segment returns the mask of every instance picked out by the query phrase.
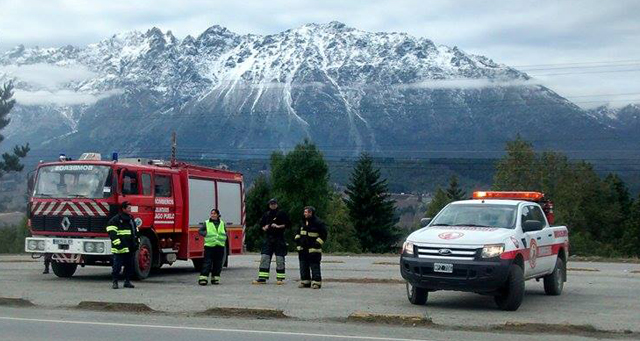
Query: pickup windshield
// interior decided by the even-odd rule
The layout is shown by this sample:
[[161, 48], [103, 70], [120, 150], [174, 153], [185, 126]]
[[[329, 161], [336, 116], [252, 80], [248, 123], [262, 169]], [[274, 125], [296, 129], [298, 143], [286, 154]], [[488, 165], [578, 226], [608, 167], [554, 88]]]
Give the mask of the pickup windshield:
[[112, 172], [110, 167], [105, 166], [74, 164], [72, 165], [57, 165], [41, 167], [38, 172], [37, 181], [35, 188], [34, 197], [53, 198], [105, 198], [111, 195]]
[[456, 204], [445, 207], [436, 217], [429, 226], [463, 226], [486, 227], [513, 229], [515, 226], [517, 206], [509, 205], [464, 204]]

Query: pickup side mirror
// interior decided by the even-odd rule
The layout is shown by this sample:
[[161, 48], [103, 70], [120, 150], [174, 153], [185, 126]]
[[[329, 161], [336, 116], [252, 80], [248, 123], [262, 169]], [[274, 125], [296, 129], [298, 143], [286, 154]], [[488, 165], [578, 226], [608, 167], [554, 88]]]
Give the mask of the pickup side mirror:
[[542, 230], [543, 226], [542, 222], [541, 222], [537, 220], [526, 220], [522, 225], [523, 232], [527, 232], [536, 231]]
[[420, 221], [420, 223], [421, 227], [425, 227], [431, 222], [433, 218], [422, 218]]

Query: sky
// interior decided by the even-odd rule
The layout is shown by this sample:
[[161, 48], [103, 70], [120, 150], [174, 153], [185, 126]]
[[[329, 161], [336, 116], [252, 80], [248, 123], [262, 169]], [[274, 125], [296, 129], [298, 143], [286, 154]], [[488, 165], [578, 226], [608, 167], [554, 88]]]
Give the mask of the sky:
[[195, 0], [109, 1], [47, 0], [0, 0], [0, 52], [21, 44], [26, 46], [57, 47], [68, 45], [81, 46], [99, 41], [118, 33], [134, 30], [145, 31], [154, 26], [166, 31], [170, 29], [176, 37], [197, 36], [212, 25], [221, 25], [236, 33], [271, 34], [312, 22], [319, 23], [338, 21], [365, 31], [405, 32], [415, 36], [428, 38], [438, 44], [457, 46], [466, 52], [483, 55], [528, 73], [536, 80], [583, 107], [593, 107], [607, 103], [615, 107], [640, 102], [640, 0], [554, 0], [519, 0], [501, 1], [471, 0], [439, 1], [425, 0], [361, 1], [357, 0], [241, 1]]

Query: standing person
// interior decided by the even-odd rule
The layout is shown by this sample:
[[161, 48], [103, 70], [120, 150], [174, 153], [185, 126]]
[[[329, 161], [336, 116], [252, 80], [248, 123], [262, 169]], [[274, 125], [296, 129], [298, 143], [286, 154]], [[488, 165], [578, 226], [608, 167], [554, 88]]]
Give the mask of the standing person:
[[284, 235], [285, 229], [289, 227], [290, 223], [288, 216], [284, 211], [279, 210], [277, 200], [274, 198], [268, 201], [269, 209], [262, 217], [260, 225], [266, 235], [263, 244], [261, 252], [261, 259], [259, 268], [258, 279], [253, 281], [253, 284], [265, 284], [269, 278], [271, 260], [274, 252], [276, 256], [276, 277], [278, 286], [284, 284], [285, 276], [285, 257], [287, 253], [287, 246]]
[[304, 210], [304, 219], [298, 233], [295, 237], [299, 256], [300, 268], [300, 278], [301, 282], [298, 288], [305, 288], [320, 289], [322, 284], [321, 271], [322, 246], [327, 238], [327, 230], [324, 223], [316, 216], [315, 208], [311, 206], [307, 206]]
[[220, 277], [225, 255], [225, 249], [227, 237], [225, 227], [225, 223], [222, 219], [218, 209], [212, 209], [210, 213], [210, 218], [202, 224], [199, 230], [199, 234], [205, 238], [204, 255], [204, 263], [198, 280], [198, 284], [203, 286], [207, 285], [209, 274], [211, 274], [211, 284], [216, 285], [220, 284]]
[[52, 260], [52, 253], [45, 253], [44, 256], [44, 269], [43, 274], [49, 274], [50, 264]]
[[121, 211], [109, 220], [106, 230], [111, 240], [112, 264], [112, 271], [113, 289], [118, 289], [118, 279], [122, 268], [124, 265], [124, 288], [132, 288], [136, 287], [130, 281], [134, 271], [134, 257], [138, 247], [137, 227], [133, 217], [132, 218], [130, 203], [126, 201], [121, 204]]

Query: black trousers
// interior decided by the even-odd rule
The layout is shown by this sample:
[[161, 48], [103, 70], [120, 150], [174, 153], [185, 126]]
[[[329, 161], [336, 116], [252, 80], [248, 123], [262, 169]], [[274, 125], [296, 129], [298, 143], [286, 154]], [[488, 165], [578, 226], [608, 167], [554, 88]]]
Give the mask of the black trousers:
[[44, 266], [46, 271], [48, 272], [50, 267], [50, 262], [51, 264], [53, 254], [51, 253], [45, 253], [44, 256]]
[[322, 282], [321, 271], [321, 261], [322, 253], [310, 253], [305, 250], [301, 250], [303, 251], [299, 251], [300, 273], [300, 277], [301, 283], [305, 284], [309, 284], [317, 282], [318, 284]]
[[129, 281], [134, 273], [134, 264], [135, 252], [128, 252], [130, 253], [118, 254], [112, 254], [112, 277], [113, 281], [117, 281], [121, 271], [121, 270], [124, 265], [124, 277], [125, 281]]
[[203, 266], [201, 272], [201, 276], [207, 276], [211, 273], [213, 277], [219, 277], [221, 273], [224, 261], [225, 247], [219, 246], [209, 247], [205, 246], [204, 251], [204, 261]]

